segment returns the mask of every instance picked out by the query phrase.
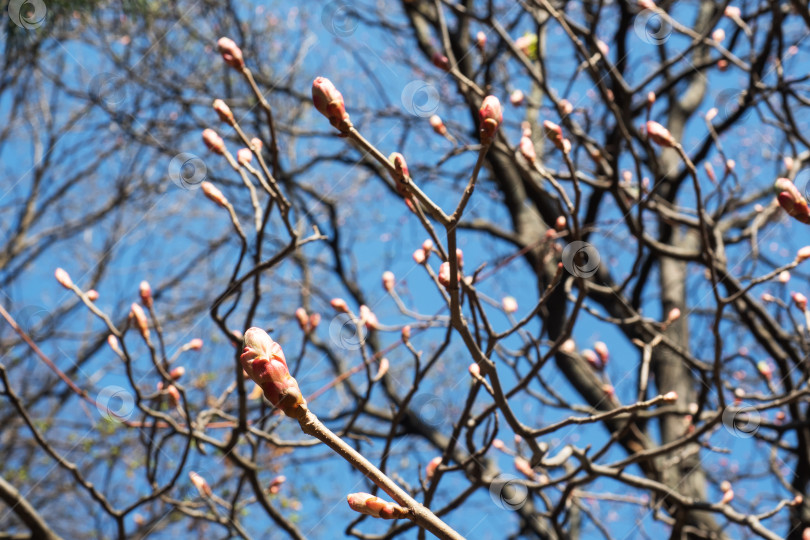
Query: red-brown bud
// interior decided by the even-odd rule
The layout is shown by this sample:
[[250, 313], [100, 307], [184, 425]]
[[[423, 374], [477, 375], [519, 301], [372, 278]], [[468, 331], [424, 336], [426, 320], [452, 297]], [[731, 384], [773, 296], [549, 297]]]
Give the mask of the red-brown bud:
[[379, 324], [377, 317], [369, 307], [365, 305], [361, 305], [359, 308], [360, 324], [364, 324], [368, 330], [372, 330], [378, 328]]
[[476, 47], [480, 50], [478, 51], [484, 52], [485, 48], [486, 48], [487, 38], [486, 34], [482, 31], [479, 31], [476, 35]]
[[796, 260], [798, 262], [802, 262], [805, 260], [810, 259], [810, 245], [803, 247], [799, 249], [797, 253]]
[[426, 478], [428, 482], [432, 479], [438, 466], [442, 463], [442, 456], [437, 456], [432, 459], [426, 466]]
[[199, 338], [193, 338], [187, 345], [188, 349], [198, 351], [199, 349], [200, 351], [203, 346], [203, 340]]
[[169, 374], [172, 380], [177, 380], [181, 378], [185, 373], [185, 368], [182, 366], [177, 366], [170, 371]]
[[95, 302], [99, 297], [99, 293], [94, 289], [89, 289], [85, 294], [88, 300]]
[[807, 298], [804, 294], [797, 292], [793, 292], [791, 296], [794, 303], [802, 312], [807, 311], [807, 302], [808, 302]]
[[429, 119], [430, 124], [436, 133], [443, 136], [447, 133], [447, 129], [442, 120], [439, 116], [434, 114]]
[[554, 145], [557, 149], [565, 153], [569, 153], [571, 148], [570, 141], [563, 137], [562, 128], [558, 125], [546, 119], [543, 123], [544, 131], [547, 137]]
[[344, 299], [339, 298], [335, 298], [330, 301], [330, 305], [337, 311], [341, 313], [348, 313], [349, 309], [347, 304]]
[[205, 496], [209, 497], [212, 495], [212, 491], [208, 483], [202, 476], [192, 470], [189, 474], [190, 479], [192, 483], [199, 492], [201, 496]]
[[421, 247], [413, 252], [413, 257], [414, 261], [418, 264], [424, 264], [427, 259], [427, 253]]
[[440, 69], [444, 71], [449, 71], [450, 69], [449, 59], [444, 55], [439, 52], [435, 52], [432, 57], [432, 61], [433, 65]]
[[521, 153], [526, 160], [530, 163], [535, 163], [537, 158], [535, 147], [533, 142], [529, 136], [523, 136], [521, 139], [519, 148]]

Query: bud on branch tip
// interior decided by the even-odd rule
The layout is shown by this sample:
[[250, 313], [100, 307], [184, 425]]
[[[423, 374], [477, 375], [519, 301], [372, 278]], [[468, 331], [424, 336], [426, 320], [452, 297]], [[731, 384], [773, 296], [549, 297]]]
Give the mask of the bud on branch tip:
[[480, 128], [480, 137], [482, 145], [488, 145], [493, 142], [498, 129], [503, 120], [502, 107], [497, 97], [489, 95], [483, 101], [479, 111], [480, 119], [481, 123]]
[[343, 133], [347, 133], [352, 126], [349, 115], [345, 110], [345, 106], [343, 97], [330, 80], [323, 77], [317, 77], [314, 81], [312, 87], [312, 97], [315, 108], [328, 119], [332, 125]]
[[347, 495], [347, 501], [351, 509], [360, 513], [383, 519], [400, 519], [408, 517], [408, 510], [393, 503], [379, 498], [370, 494], [360, 492]]

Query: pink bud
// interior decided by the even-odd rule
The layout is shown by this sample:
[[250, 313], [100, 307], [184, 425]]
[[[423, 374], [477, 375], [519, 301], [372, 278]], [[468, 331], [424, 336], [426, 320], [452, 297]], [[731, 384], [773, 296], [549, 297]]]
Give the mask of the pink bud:
[[286, 482], [286, 477], [283, 475], [279, 475], [274, 477], [270, 484], [268, 489], [269, 493], [274, 494], [278, 494], [280, 491], [281, 485]]
[[570, 142], [566, 144], [567, 140], [563, 136], [561, 127], [555, 123], [554, 123], [546, 119], [543, 123], [544, 131], [547, 137], [554, 145], [557, 149], [567, 153], [570, 149]]
[[724, 11], [724, 15], [732, 19], [739, 19], [741, 15], [741, 10], [737, 7], [729, 5], [725, 7]]
[[666, 402], [676, 402], [678, 398], [678, 394], [674, 391], [670, 391], [663, 395], [663, 400]]
[[524, 94], [521, 90], [517, 89], [512, 92], [511, 93], [509, 98], [510, 102], [513, 106], [518, 106], [522, 104], [525, 98]]
[[780, 272], [778, 276], [778, 281], [783, 284], [787, 284], [790, 280], [791, 276], [789, 272], [785, 270], [785, 271]]
[[450, 285], [450, 266], [449, 262], [443, 262], [440, 266], [438, 277], [439, 283], [446, 288]]
[[132, 303], [130, 315], [134, 320], [137, 327], [142, 336], [147, 341], [149, 337], [149, 332], [147, 319], [145, 314], [143, 310], [140, 305], [136, 303]]
[[805, 528], [802, 533], [802, 540], [810, 540], [810, 527], [806, 528]]
[[727, 489], [723, 494], [720, 504], [724, 504], [724, 505], [729, 503], [733, 500], [734, 496], [734, 492], [733, 489]]
[[464, 260], [463, 256], [463, 252], [462, 250], [457, 248], [456, 251], [456, 255], [458, 266], [459, 268], [463, 268]]
[[349, 115], [345, 110], [345, 106], [342, 94], [336, 88], [330, 80], [323, 77], [318, 77], [313, 81], [312, 92], [313, 104], [319, 112], [329, 119], [331, 125], [343, 132], [347, 132], [351, 126]]
[[783, 163], [785, 168], [790, 172], [793, 168], [794, 164], [794, 160], [792, 156], [785, 156], [783, 159]]
[[383, 357], [379, 362], [379, 366], [377, 372], [374, 377], [374, 381], [378, 381], [388, 372], [390, 365], [389, 361], [387, 357]]
[[401, 332], [401, 336], [403, 341], [406, 342], [410, 339], [411, 335], [411, 329], [410, 325], [407, 325], [402, 328]]
[[424, 250], [426, 254], [429, 254], [432, 250], [434, 246], [434, 244], [432, 240], [431, 239], [427, 239], [423, 242], [422, 247], [423, 251]]
[[267, 400], [288, 416], [294, 418], [301, 418], [306, 411], [306, 403], [295, 379], [290, 375], [282, 348], [263, 330], [253, 326], [245, 332], [243, 352], [240, 359], [243, 368], [249, 377], [261, 387]]
[[308, 315], [303, 307], [298, 307], [294, 313], [297, 320], [301, 329], [306, 332], [308, 325], [309, 319]]
[[712, 32], [712, 39], [717, 42], [719, 43], [725, 40], [725, 32], [722, 28], [718, 28]]
[[810, 245], [800, 248], [797, 253], [796, 260], [798, 262], [802, 262], [805, 260], [810, 259]]
[[651, 91], [647, 93], [647, 104], [648, 108], [651, 108], [654, 104], [656, 100], [656, 96], [655, 92]]
[[170, 405], [173, 407], [177, 407], [180, 402], [180, 394], [178, 389], [174, 385], [170, 385], [165, 389], [169, 397]]
[[772, 365], [768, 362], [764, 360], [757, 362], [757, 368], [760, 373], [764, 376], [766, 380], [771, 381], [773, 373], [773, 369]]
[[555, 223], [555, 229], [558, 231], [564, 231], [567, 225], [567, 221], [565, 217], [561, 215], [556, 218]]
[[245, 66], [241, 49], [236, 45], [234, 41], [227, 37], [223, 37], [218, 40], [218, 49], [227, 65], [239, 70], [243, 69]]
[[107, 339], [107, 343], [110, 348], [115, 352], [118, 354], [121, 354], [121, 350], [119, 346], [119, 340], [114, 335], [110, 334]]
[[566, 99], [562, 99], [559, 101], [559, 105], [562, 111], [565, 115], [569, 115], [573, 112], [574, 108], [573, 104], [568, 100]]
[[650, 120], [646, 124], [647, 133], [650, 139], [657, 144], [663, 147], [675, 147], [677, 143], [672, 136], [668, 129], [654, 121]]
[[570, 338], [563, 342], [560, 347], [560, 351], [566, 353], [570, 354], [576, 352], [576, 342]]
[[150, 309], [153, 305], [152, 291], [150, 286], [148, 282], [144, 280], [140, 282], [139, 289], [139, 294], [143, 305]]
[[667, 316], [666, 322], [671, 323], [675, 321], [680, 318], [681, 314], [681, 310], [679, 308], [675, 307], [670, 310]]
[[262, 149], [264, 144], [261, 139], [255, 137], [253, 138], [252, 138], [250, 142], [253, 147], [257, 152], [261, 152]]
[[204, 195], [210, 200], [214, 202], [218, 205], [224, 208], [228, 208], [229, 204], [226, 198], [219, 189], [215, 187], [211, 182], [203, 181], [201, 185], [202, 190]]
[[725, 164], [726, 170], [726, 171], [730, 173], [731, 172], [735, 169], [736, 163], [733, 159], [727, 159]]
[[450, 69], [449, 59], [444, 55], [437, 51], [433, 54], [432, 59], [433, 65], [440, 69], [444, 71], [449, 71]]
[[533, 142], [529, 136], [523, 136], [521, 139], [519, 148], [521, 153], [526, 160], [530, 163], [535, 163], [537, 158], [536, 151]]
[[728, 61], [725, 59], [719, 59], [717, 62], [717, 66], [720, 71], [723, 72], [727, 70], [728, 66]]
[[428, 482], [432, 479], [438, 466], [442, 463], [442, 456], [437, 456], [430, 461], [426, 467], [426, 478]]
[[189, 350], [193, 350], [197, 351], [201, 349], [203, 346], [203, 340], [199, 338], [194, 338], [187, 345]]
[[518, 309], [518, 304], [515, 298], [511, 296], [503, 297], [502, 304], [503, 310], [507, 313], [515, 313]]
[[716, 176], [713, 168], [711, 164], [707, 161], [705, 161], [704, 164], [704, 168], [710, 180], [714, 183], [716, 183]]
[[514, 465], [516, 470], [525, 476], [530, 479], [534, 479], [536, 474], [526, 459], [519, 456], [516, 456], [514, 460]]
[[761, 300], [764, 302], [768, 303], [773, 302], [775, 301], [775, 297], [768, 293], [763, 293], [761, 296]]
[[330, 301], [330, 305], [337, 311], [341, 313], [348, 313], [349, 309], [347, 303], [343, 299], [339, 298], [334, 298]]
[[795, 305], [802, 311], [807, 311], [807, 298], [804, 294], [797, 292], [792, 292], [792, 299]]
[[389, 271], [385, 271], [382, 276], [382, 282], [384, 290], [391, 292], [394, 288], [395, 282], [395, 276], [393, 272]]
[[413, 252], [413, 257], [414, 261], [418, 264], [424, 264], [427, 259], [427, 255], [425, 251], [423, 249], [419, 248]]
[[217, 113], [221, 121], [226, 123], [233, 126], [235, 122], [233, 113], [225, 102], [221, 99], [216, 99], [213, 103], [213, 108]]
[[347, 501], [351, 509], [360, 513], [383, 519], [400, 519], [408, 517], [410, 514], [407, 510], [393, 503], [379, 498], [370, 494], [360, 492], [347, 495]]
[[192, 483], [199, 492], [201, 496], [206, 496], [210, 497], [212, 495], [212, 491], [209, 485], [205, 479], [197, 473], [192, 470], [189, 474], [190, 479]]
[[536, 50], [538, 39], [536, 34], [525, 34], [515, 40], [515, 45], [522, 53], [531, 58], [534, 52], [532, 49]]
[[447, 129], [442, 120], [439, 116], [434, 114], [429, 119], [430, 124], [436, 133], [440, 135], [444, 135], [447, 133]]
[[479, 31], [476, 35], [476, 47], [482, 52], [486, 49], [487, 37], [483, 31]]
[[365, 305], [361, 305], [359, 309], [361, 324], [365, 324], [365, 325], [368, 330], [372, 330], [378, 328], [379, 324], [378, 320], [375, 314]]
[[638, 6], [642, 8], [643, 9], [649, 10], [653, 10], [657, 7], [653, 0], [638, 0]]
[[312, 313], [309, 317], [309, 331], [314, 331], [320, 323], [321, 321], [321, 315], [318, 313]]
[[185, 368], [182, 366], [178, 366], [174, 368], [169, 372], [171, 379], [176, 380], [180, 379], [185, 373]]
[[609, 353], [607, 345], [604, 342], [598, 341], [594, 344], [594, 350], [598, 355], [600, 359], [603, 366], [607, 364], [609, 357]]
[[204, 130], [202, 134], [203, 140], [207, 147], [212, 151], [220, 155], [224, 155], [226, 150], [224, 142], [222, 138], [212, 129], [209, 128]]
[[471, 375], [475, 378], [481, 377], [480, 376], [480, 366], [476, 363], [472, 363], [468, 366], [468, 370]]
[[496, 133], [500, 125], [503, 121], [503, 117], [501, 105], [497, 97], [489, 95], [483, 101], [479, 110], [480, 122], [480, 131], [481, 143], [485, 145], [493, 142]]
[[74, 285], [69, 275], [65, 270], [61, 268], [57, 268], [54, 273], [54, 275], [59, 284], [65, 288], [70, 290]]
[[506, 447], [504, 442], [500, 439], [495, 438], [492, 442], [492, 446], [498, 450], [499, 450], [503, 451]]
[[615, 389], [612, 385], [608, 384], [604, 384], [603, 386], [602, 384], [602, 389], [609, 398], [611, 398], [615, 396]]
[[248, 148], [240, 148], [237, 153], [237, 161], [243, 165], [247, 165], [251, 163], [253, 156], [252, 151]]
[[718, 108], [714, 107], [708, 110], [705, 116], [706, 120], [706, 121], [710, 122], [715, 118], [718, 113]]
[[589, 349], [586, 349], [581, 352], [583, 357], [594, 369], [599, 370], [603, 369], [603, 366], [598, 356], [594, 351]]
[[407, 198], [410, 194], [408, 190], [406, 182], [410, 177], [408, 168], [404, 157], [401, 153], [395, 152], [389, 155], [389, 160], [393, 165], [395, 170], [392, 175], [395, 181], [397, 190], [400, 195]]

